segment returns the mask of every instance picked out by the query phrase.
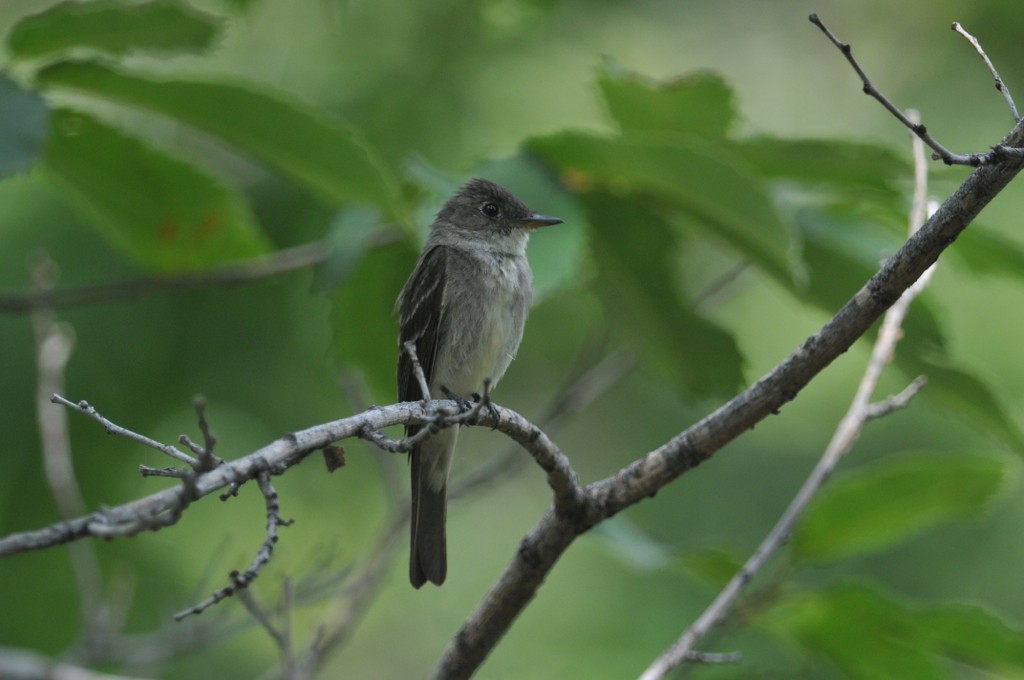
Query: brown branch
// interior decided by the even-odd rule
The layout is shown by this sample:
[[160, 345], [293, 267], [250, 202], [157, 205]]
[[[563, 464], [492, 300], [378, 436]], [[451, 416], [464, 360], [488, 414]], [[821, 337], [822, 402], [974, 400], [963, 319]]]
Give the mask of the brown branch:
[[1009, 144], [1005, 141], [987, 153], [958, 154], [949, 150], [932, 137], [925, 126], [919, 122], [912, 121], [882, 93], [873, 84], [853, 55], [851, 46], [839, 40], [833, 32], [825, 26], [817, 14], [811, 14], [808, 19], [823, 32], [848, 61], [863, 83], [863, 92], [875, 99], [907, 128], [921, 139], [934, 151], [933, 159], [941, 159], [946, 165], [964, 165], [972, 167], [995, 163], [1000, 163], [1010, 157], [1020, 158], [1024, 151], [1018, 144]]

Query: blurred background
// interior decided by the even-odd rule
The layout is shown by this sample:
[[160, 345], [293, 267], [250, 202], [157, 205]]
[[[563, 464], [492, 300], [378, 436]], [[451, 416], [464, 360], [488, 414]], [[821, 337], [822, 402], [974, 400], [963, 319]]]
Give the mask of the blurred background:
[[[252, 84], [323, 109], [355, 126], [386, 165], [412, 184], [404, 233], [421, 233], [451, 189], [475, 174], [499, 179], [537, 210], [566, 217], [566, 230], [536, 233], [530, 250], [541, 292], [520, 351], [494, 399], [532, 418], [542, 414], [596, 341], [606, 354], [620, 345], [590, 284], [594, 268], [586, 253], [585, 214], [551, 173], [519, 153], [524, 141], [567, 129], [608, 133], [616, 130], [596, 83], [608, 64], [661, 81], [698, 72], [718, 73], [735, 94], [739, 136], [862, 140], [909, 159], [908, 134], [869, 97], [844, 59], [806, 18], [816, 11], [853, 50], [878, 87], [899, 106], [919, 109], [930, 132], [953, 151], [985, 151], [1008, 131], [1013, 122], [975, 50], [948, 28], [956, 20], [980, 39], [1012, 91], [1024, 92], [1019, 56], [1024, 14], [1014, 0], [803, 1], [441, 0], [429, 3], [261, 0], [195, 0], [191, 6], [223, 18], [223, 33], [211, 51], [196, 55], [128, 55], [121, 63], [150, 73]], [[338, 337], [394, 337], [391, 303], [408, 268], [372, 294], [355, 291], [343, 305], [307, 270], [245, 285], [160, 293], [56, 310], [76, 338], [66, 377], [68, 398], [87, 400], [113, 421], [168, 443], [184, 432], [198, 438], [190, 400], [203, 393], [221, 456], [232, 459], [287, 433], [389, 401], [392, 364], [351, 361]], [[478, 674], [481, 678], [633, 677], [673, 641], [715, 595], [716, 587], [687, 568], [687, 557], [716, 551], [743, 560], [768, 531], [823, 449], [855, 390], [870, 347], [862, 340], [784, 409], [650, 500], [578, 540]], [[843, 471], [895, 454], [928, 451], [993, 455], [1006, 465], [1001, 489], [979, 514], [922, 531], [885, 550], [783, 575], [781, 589], [866, 581], [909, 603], [960, 602], [979, 605], [1014, 626], [1024, 622], [1019, 464], [1012, 447], [924, 399], [868, 427]], [[171, 660], [136, 658], [128, 674], [169, 678], [257, 677], [280, 661], [277, 648], [234, 600], [178, 625], [170, 617], [225, 584], [228, 571], [247, 565], [263, 536], [262, 500], [250, 487], [236, 499], [199, 502], [171, 529], [93, 545], [112, 598], [127, 604], [125, 630], [138, 635], [174, 628], [174, 640], [217, 630]], [[542, 473], [529, 461], [449, 506], [449, 578], [442, 589], [408, 587], [404, 531], [366, 616], [320, 677], [423, 677], [551, 501]], [[405, 488], [405, 461], [356, 442], [347, 445], [347, 466], [329, 476], [314, 457], [276, 480], [284, 517], [293, 518], [253, 591], [271, 609], [288, 593], [310, 593], [291, 610], [295, 646], [309, 646], [323, 617], [347, 604], [344, 579], [388, 526], [394, 487]], [[0, 287], [25, 291], [40, 252], [56, 262], [61, 286], [144, 278], [151, 272], [106, 240], [43, 173], [31, 170], [0, 182]], [[553, 435], [586, 483], [606, 477], [720, 406], [722, 398], [690, 395], [640, 360]], [[1019, 361], [1021, 281], [944, 264], [927, 296], [957, 364], [986, 384], [1016, 427], [1024, 400], [1024, 363]], [[329, 235], [339, 206], [168, 118], [94, 108], [161, 149], [185, 155], [244, 193], [271, 247], [296, 246]], [[3, 313], [0, 317], [0, 534], [37, 528], [58, 520], [39, 455], [33, 337], [28, 315]], [[65, 548], [0, 559], [0, 644], [58, 656], [79, 641], [78, 597]], [[702, 304], [700, 311], [731, 331], [745, 359], [744, 381], [755, 381], [826, 321], [829, 314], [791, 295], [770, 277], [748, 268]], [[88, 509], [125, 502], [169, 485], [137, 475], [138, 464], [166, 465], [154, 452], [106, 434], [93, 422], [69, 413], [75, 467]], [[842, 670], [810, 659], [741, 617], [702, 648], [743, 651], [745, 666], [696, 670], [711, 677], [842, 677]], [[463, 477], [503, 454], [509, 443], [498, 433], [473, 429], [462, 434], [454, 474]], [[681, 277], [695, 292], [707, 289], [736, 264], [719, 249], [696, 249], [680, 260]], [[978, 219], [986, 228], [1017, 244], [1024, 184], [1011, 185]], [[53, 2], [6, 0], [0, 7], [0, 35]], [[936, 163], [930, 193], [943, 200], [968, 173]], [[882, 395], [903, 389], [909, 376], [893, 370], [883, 379]], [[901, 241], [864, 237], [879, 260]], [[394, 345], [375, 346], [361, 356], [393, 356]], [[901, 197], [909, 206], [910, 174]]]

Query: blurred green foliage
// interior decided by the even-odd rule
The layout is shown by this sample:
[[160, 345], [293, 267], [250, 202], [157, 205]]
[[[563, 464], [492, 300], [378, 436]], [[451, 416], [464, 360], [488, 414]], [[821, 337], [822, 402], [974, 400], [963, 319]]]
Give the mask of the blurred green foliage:
[[[88, 400], [114, 421], [165, 442], [195, 428], [189, 399], [204, 392], [222, 456], [237, 456], [287, 432], [393, 400], [396, 328], [391, 309], [436, 207], [467, 176], [489, 176], [567, 224], [535, 235], [530, 251], [539, 295], [520, 354], [495, 398], [531, 417], [540, 414], [589, 347], [627, 348], [639, 368], [554, 435], [586, 481], [604, 477], [680, 431], [782, 358], [852, 294], [903, 238], [910, 185], [906, 133], [861, 91], [843, 59], [804, 19], [815, 10], [849, 42], [884, 92], [921, 109], [930, 130], [952, 149], [974, 151], [996, 143], [1011, 122], [973, 53], [944, 30], [956, 19], [981, 38], [1013, 91], [1023, 75], [1012, 71], [1024, 18], [1013, 1], [868, 3], [733, 0], [717, 3], [509, 0], [428, 3], [259, 0], [9, 2], [0, 7], [5, 49], [0, 68], [0, 304], [26, 290], [40, 252], [54, 259], [66, 287], [209, 270], [320, 239], [330, 251], [322, 268], [238, 286], [155, 293], [56, 310], [77, 342], [67, 373], [68, 398]], [[1014, 231], [1023, 190], [1012, 185], [943, 259], [931, 289], [916, 302], [883, 390], [897, 391], [922, 371], [930, 384], [909, 409], [870, 425], [849, 462], [814, 504], [787, 550], [708, 649], [740, 649], [744, 665], [694, 670], [710, 677], [973, 677], [1024, 672], [1024, 594], [1017, 585], [1024, 549], [1017, 536], [1024, 505], [1017, 497], [1024, 363], [1017, 361], [1023, 248]], [[866, 354], [854, 350], [813, 383], [790, 407], [658, 495], [577, 542], [479, 674], [490, 679], [635, 676], [697, 615], [772, 524], [823, 447], [853, 392]], [[540, 473], [521, 465], [510, 477], [450, 509], [451, 575], [443, 589], [408, 589], [400, 550], [366, 619], [321, 675], [421, 677], [550, 501]], [[234, 600], [173, 628], [182, 653], [132, 637], [130, 652], [85, 639], [67, 550], [58, 549], [0, 559], [0, 645], [66, 654], [121, 672], [171, 678], [256, 676], [280, 661], [274, 646]], [[290, 596], [292, 640], [299, 650], [310, 644], [325, 613], [347, 603], [346, 579], [387, 525], [392, 488], [407, 474], [397, 459], [352, 442], [343, 469], [329, 477], [312, 461], [275, 480], [289, 526], [253, 594], [272, 611]], [[237, 499], [196, 503], [171, 530], [92, 546], [125, 631], [139, 635], [171, 627], [170, 615], [205, 597], [250, 560], [263, 532], [261, 500], [245, 487]], [[27, 314], [0, 313], [1, 536], [57, 520], [38, 450], [32, 330]], [[138, 478], [135, 465], [166, 462], [74, 416], [69, 423], [76, 471], [89, 509], [142, 496], [163, 484]], [[505, 443], [489, 432], [463, 432], [456, 475], [485, 466]], [[932, 192], [943, 197], [965, 173], [937, 167]]]

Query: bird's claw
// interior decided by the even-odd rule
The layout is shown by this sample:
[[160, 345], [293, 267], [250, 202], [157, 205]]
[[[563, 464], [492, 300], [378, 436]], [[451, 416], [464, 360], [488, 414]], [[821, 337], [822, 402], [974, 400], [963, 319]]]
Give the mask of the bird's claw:
[[468, 412], [472, 407], [469, 401], [468, 401], [460, 395], [452, 391], [447, 387], [442, 385], [440, 388], [443, 395], [449, 399], [456, 402], [461, 413]]
[[485, 390], [483, 397], [478, 393], [473, 393], [471, 396], [476, 403], [481, 405], [482, 408], [486, 408], [496, 423], [492, 427], [492, 431], [496, 430], [499, 417], [497, 409], [491, 400], [488, 393], [489, 390]]

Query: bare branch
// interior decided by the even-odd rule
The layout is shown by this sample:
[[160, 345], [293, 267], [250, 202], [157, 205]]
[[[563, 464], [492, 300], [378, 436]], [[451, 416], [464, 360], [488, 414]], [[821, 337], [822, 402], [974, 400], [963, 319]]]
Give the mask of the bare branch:
[[977, 39], [965, 30], [959, 22], [953, 22], [951, 26], [952, 30], [960, 34], [972, 45], [987, 67], [994, 79], [996, 88], [1002, 95], [1013, 117], [1015, 123], [1020, 121], [1021, 119], [1013, 98], [1008, 88]]
[[865, 410], [865, 418], [868, 420], [886, 416], [894, 412], [905, 408], [913, 397], [924, 388], [927, 383], [927, 377], [922, 375], [918, 377], [907, 386], [904, 390], [897, 394], [889, 396], [880, 401], [869, 404]]
[[[934, 268], [929, 268], [916, 283], [905, 291], [900, 298], [886, 313], [864, 373], [851, 404], [820, 459], [783, 514], [752, 555], [712, 602], [675, 642], [652, 663], [641, 676], [641, 680], [659, 680], [685, 662], [693, 660], [694, 645], [724, 621], [740, 596], [773, 555], [786, 543], [811, 501], [834, 472], [840, 461], [852, 448], [869, 420], [902, 408], [925, 384], [920, 377], [899, 395], [885, 400], [883, 407], [871, 403], [870, 399], [901, 337], [901, 325], [911, 302], [922, 289], [919, 285]], [[926, 216], [927, 174], [923, 146], [919, 137], [911, 134], [911, 142], [915, 168], [915, 187], [907, 233], [912, 236], [920, 229]], [[909, 114], [913, 123], [917, 123], [917, 113], [912, 110]]]
[[[464, 415], [455, 401], [435, 400], [426, 404], [411, 402], [372, 408], [362, 413], [289, 434], [241, 458], [227, 462], [202, 475], [188, 475], [181, 486], [170, 488], [127, 503], [54, 524], [42, 529], [11, 534], [0, 539], [0, 558], [16, 553], [46, 548], [89, 537], [110, 538], [133, 535], [173, 524], [191, 502], [223, 489], [233, 489], [266, 471], [277, 475], [299, 462], [311, 453], [342, 439], [361, 436], [364, 429], [379, 430], [393, 425], [408, 424], [429, 425], [440, 420], [493, 427], [521, 444], [549, 474], [549, 482], [559, 495], [573, 499], [582, 493], [568, 460], [546, 436], [519, 414], [496, 405], [477, 414], [476, 422], [458, 419]], [[78, 408], [73, 402], [58, 397], [58, 402]], [[120, 428], [105, 419], [99, 420], [106, 427]]]
[[852, 48], [849, 44], [841, 42], [825, 25], [816, 14], [811, 14], [809, 20], [822, 31], [845, 57], [862, 81], [864, 93], [874, 98], [906, 127], [925, 142], [934, 151], [933, 158], [940, 159], [948, 165], [964, 165], [972, 167], [1003, 162], [1012, 158], [1017, 160], [1024, 154], [1024, 150], [1016, 145], [1000, 144], [987, 153], [963, 154], [956, 154], [947, 149], [931, 136], [923, 124], [913, 122], [883, 94], [876, 88], [852, 54]]
[[203, 435], [203, 446], [197, 446], [185, 435], [181, 435], [179, 441], [188, 446], [198, 457], [198, 463], [197, 472], [205, 472], [211, 470], [224, 462], [221, 458], [214, 455], [213, 451], [216, 444], [216, 438], [212, 433], [205, 412], [205, 397], [197, 396], [194, 400], [193, 404], [201, 434]]
[[57, 403], [82, 413], [103, 425], [107, 433], [120, 436], [158, 451], [174, 459], [187, 464], [193, 469], [198, 469], [199, 461], [173, 446], [158, 442], [150, 438], [117, 425], [102, 415], [86, 401], [73, 402], [58, 394], [54, 394], [49, 398], [53, 403]]
[[263, 469], [257, 475], [258, 484], [265, 501], [267, 518], [266, 527], [266, 536], [253, 560], [244, 572], [232, 571], [229, 575], [231, 582], [217, 591], [204, 601], [190, 608], [174, 615], [174, 620], [179, 621], [192, 614], [198, 614], [239, 591], [248, 587], [258, 576], [261, 569], [271, 558], [278, 539], [278, 527], [291, 525], [294, 521], [281, 518], [278, 495], [271, 482], [269, 470]]
[[406, 341], [403, 345], [402, 349], [408, 354], [412, 363], [414, 374], [420, 386], [422, 396], [424, 401], [430, 400], [431, 394], [425, 374], [416, 352], [415, 345], [412, 341]]

